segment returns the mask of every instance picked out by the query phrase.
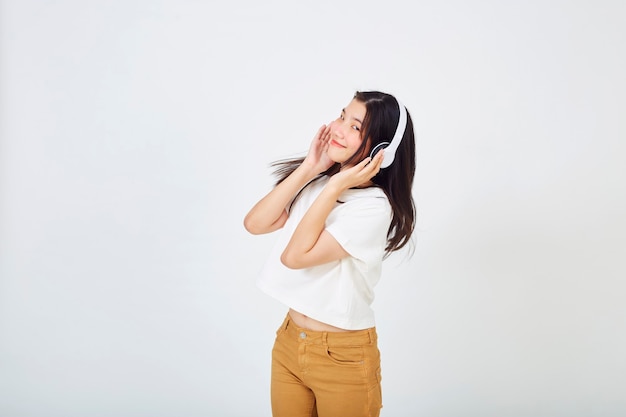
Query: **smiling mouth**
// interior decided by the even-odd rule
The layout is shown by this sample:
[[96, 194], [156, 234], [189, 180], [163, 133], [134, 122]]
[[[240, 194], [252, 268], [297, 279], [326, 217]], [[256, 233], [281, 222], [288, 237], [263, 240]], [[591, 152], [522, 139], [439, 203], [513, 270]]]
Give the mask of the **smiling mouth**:
[[342, 148], [346, 148], [346, 147], [340, 144], [334, 140], [331, 139], [330, 144], [334, 146]]

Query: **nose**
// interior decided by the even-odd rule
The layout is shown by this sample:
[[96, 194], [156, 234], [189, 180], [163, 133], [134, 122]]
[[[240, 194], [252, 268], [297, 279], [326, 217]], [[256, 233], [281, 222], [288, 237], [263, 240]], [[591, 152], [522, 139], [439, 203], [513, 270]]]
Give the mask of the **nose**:
[[337, 120], [332, 122], [331, 127], [331, 132], [336, 136], [342, 138], [344, 137], [344, 129], [343, 125], [340, 120]]

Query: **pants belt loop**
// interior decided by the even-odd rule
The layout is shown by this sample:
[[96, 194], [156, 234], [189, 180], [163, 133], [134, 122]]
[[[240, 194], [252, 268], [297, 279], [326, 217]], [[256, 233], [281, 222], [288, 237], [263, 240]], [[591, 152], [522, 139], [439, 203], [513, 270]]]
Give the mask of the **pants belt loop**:
[[322, 332], [322, 341], [323, 345], [328, 346], [328, 332]]
[[370, 345], [375, 343], [375, 337], [374, 330], [375, 329], [371, 328], [369, 330], [368, 328], [368, 333], [369, 337]]

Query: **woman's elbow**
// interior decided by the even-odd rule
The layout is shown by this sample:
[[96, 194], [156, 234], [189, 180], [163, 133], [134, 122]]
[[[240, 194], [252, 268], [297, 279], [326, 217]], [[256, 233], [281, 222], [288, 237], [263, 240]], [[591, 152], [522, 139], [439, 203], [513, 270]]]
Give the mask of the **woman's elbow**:
[[251, 215], [247, 215], [244, 219], [243, 224], [245, 229], [251, 234], [255, 235], [259, 235], [268, 233], [272, 231], [271, 227], [267, 227], [265, 224], [261, 223]]
[[245, 230], [254, 235], [260, 234], [260, 233], [254, 222], [250, 217], [251, 216], [246, 216], [244, 219], [243, 223]]
[[283, 227], [288, 217], [287, 213], [283, 211], [283, 214], [276, 220], [272, 222], [269, 221], [262, 216], [258, 216], [253, 213], [248, 213], [245, 217], [243, 223], [245, 229], [251, 234], [256, 235], [264, 234], [273, 232]]
[[285, 250], [281, 255], [280, 259], [282, 264], [286, 267], [290, 269], [300, 269], [304, 267], [299, 261], [299, 257], [297, 256], [293, 256], [295, 255], [290, 252], [291, 251]]

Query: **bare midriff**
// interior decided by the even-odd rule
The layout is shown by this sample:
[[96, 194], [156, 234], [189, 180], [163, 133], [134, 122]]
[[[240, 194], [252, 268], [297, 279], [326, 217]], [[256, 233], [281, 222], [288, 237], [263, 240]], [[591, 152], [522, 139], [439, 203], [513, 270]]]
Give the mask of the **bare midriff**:
[[318, 321], [307, 316], [292, 309], [289, 310], [289, 315], [292, 320], [298, 327], [314, 331], [331, 332], [346, 332], [350, 330], [340, 328]]

